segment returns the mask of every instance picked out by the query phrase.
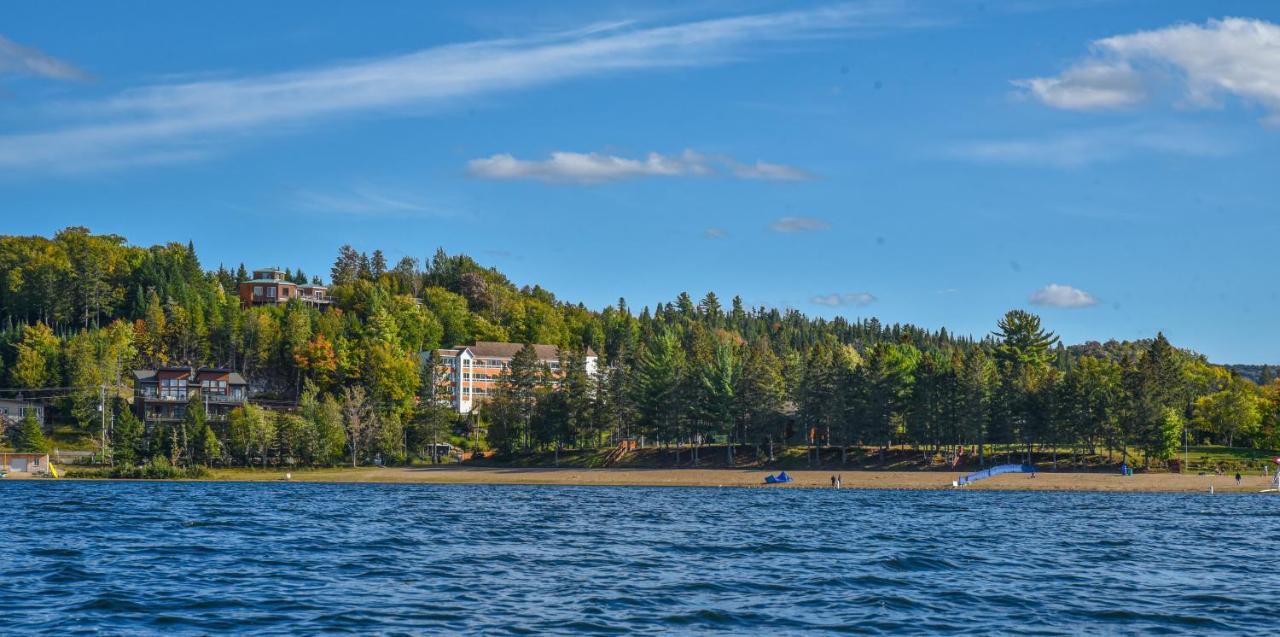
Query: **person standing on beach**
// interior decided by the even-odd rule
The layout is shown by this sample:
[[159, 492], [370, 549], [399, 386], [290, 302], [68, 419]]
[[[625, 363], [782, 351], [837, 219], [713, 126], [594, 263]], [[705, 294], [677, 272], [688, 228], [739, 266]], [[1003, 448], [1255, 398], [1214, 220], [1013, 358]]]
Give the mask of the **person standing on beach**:
[[1242, 476], [1240, 472], [1236, 472], [1235, 476], [1235, 480], [1238, 486], [1241, 484]]

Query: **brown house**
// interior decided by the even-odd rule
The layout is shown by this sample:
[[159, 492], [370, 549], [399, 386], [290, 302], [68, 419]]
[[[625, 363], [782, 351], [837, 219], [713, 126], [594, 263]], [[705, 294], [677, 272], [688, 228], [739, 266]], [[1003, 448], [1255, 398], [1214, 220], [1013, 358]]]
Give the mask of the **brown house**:
[[309, 304], [319, 306], [329, 305], [330, 301], [327, 295], [327, 287], [315, 284], [299, 284], [286, 280], [283, 271], [276, 268], [254, 270], [252, 278], [239, 284], [239, 297], [244, 307], [263, 305], [282, 304], [294, 299]]
[[164, 367], [155, 369], [135, 370], [134, 411], [147, 426], [162, 422], [174, 422], [182, 420], [191, 401], [197, 399], [205, 410], [207, 418], [212, 421], [225, 421], [230, 411], [245, 404], [247, 400], [248, 389], [247, 382], [239, 373], [223, 368]]

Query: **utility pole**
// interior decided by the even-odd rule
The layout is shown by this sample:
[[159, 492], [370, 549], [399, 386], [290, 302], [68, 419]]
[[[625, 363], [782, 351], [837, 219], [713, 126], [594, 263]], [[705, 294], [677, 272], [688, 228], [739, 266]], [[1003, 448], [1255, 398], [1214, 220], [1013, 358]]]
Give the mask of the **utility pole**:
[[106, 385], [100, 385], [100, 404], [99, 408], [101, 421], [101, 445], [102, 463], [106, 464], [107, 453], [106, 426], [105, 393]]

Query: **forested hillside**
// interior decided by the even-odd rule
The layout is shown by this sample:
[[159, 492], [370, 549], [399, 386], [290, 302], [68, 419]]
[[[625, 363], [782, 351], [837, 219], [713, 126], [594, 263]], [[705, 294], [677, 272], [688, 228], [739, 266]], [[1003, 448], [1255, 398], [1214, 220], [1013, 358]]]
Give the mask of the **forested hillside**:
[[[115, 421], [107, 444], [113, 460], [131, 464], [162, 456], [171, 464], [330, 463], [414, 459], [431, 442], [441, 440], [502, 451], [605, 446], [630, 436], [668, 445], [715, 439], [741, 445], [788, 444], [882, 447], [905, 444], [927, 448], [1004, 446], [1140, 450], [1150, 462], [1166, 458], [1185, 440], [1275, 448], [1280, 387], [1270, 377], [1263, 386], [1170, 344], [1162, 335], [1150, 341], [1063, 345], [1035, 315], [1018, 310], [992, 319], [993, 332], [978, 340], [901, 324], [809, 318], [796, 311], [745, 307], [737, 297], [724, 304], [713, 292], [634, 310], [623, 300], [599, 310], [560, 300], [538, 285], [518, 287], [497, 270], [440, 249], [427, 263], [408, 258], [389, 265], [381, 253], [341, 248], [328, 275], [333, 305], [322, 309], [297, 303], [242, 309], [236, 289], [248, 277], [244, 266], [207, 270], [190, 244], [133, 247], [122, 237], [69, 227], [52, 238], [0, 236], [0, 397], [46, 400], [60, 419], [97, 434], [103, 394]], [[479, 340], [554, 344], [567, 360], [579, 360], [588, 347], [598, 353], [604, 373], [592, 379], [573, 364], [557, 386], [535, 363], [515, 362], [491, 403], [464, 420], [431, 400], [437, 386], [418, 353]], [[197, 410], [173, 427], [144, 429], [128, 411], [133, 368], [175, 364], [227, 366], [244, 374], [254, 391], [254, 404], [221, 423], [206, 423]], [[12, 427], [15, 447], [41, 444], [29, 427]], [[244, 255], [250, 265], [276, 265], [280, 255]], [[290, 267], [289, 278], [305, 283], [307, 274]]]

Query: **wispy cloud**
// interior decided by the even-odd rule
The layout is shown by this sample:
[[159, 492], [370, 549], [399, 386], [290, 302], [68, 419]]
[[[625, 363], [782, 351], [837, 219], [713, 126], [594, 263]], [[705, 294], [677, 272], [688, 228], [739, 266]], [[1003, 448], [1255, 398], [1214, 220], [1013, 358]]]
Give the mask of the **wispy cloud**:
[[769, 226], [772, 231], [779, 233], [790, 233], [813, 232], [829, 230], [831, 226], [827, 221], [821, 219], [810, 217], [799, 217], [787, 216], [781, 218], [774, 222]]
[[1240, 145], [1220, 135], [1185, 126], [1157, 127], [1143, 125], [1087, 129], [1031, 137], [968, 141], [953, 145], [945, 153], [948, 157], [982, 162], [1042, 165], [1070, 168], [1122, 159], [1141, 154], [1157, 154], [1196, 157], [1221, 157], [1237, 151]]
[[711, 240], [723, 239], [729, 236], [728, 231], [722, 228], [714, 227], [706, 229], [703, 233], [703, 238]]
[[224, 144], [231, 140], [301, 128], [319, 119], [412, 106], [416, 112], [443, 107], [465, 97], [536, 87], [567, 80], [654, 69], [724, 64], [758, 55], [769, 46], [826, 37], [877, 34], [892, 28], [909, 28], [919, 24], [896, 2], [867, 2], [796, 11], [749, 15], [645, 28], [614, 24], [605, 29], [583, 29], [546, 36], [481, 41], [435, 47], [404, 55], [268, 75], [148, 86], [123, 92], [110, 98], [71, 105], [69, 119], [51, 128], [0, 135], [0, 170], [81, 170], [116, 166], [120, 157], [137, 157]]
[[595, 153], [580, 153], [565, 151], [552, 152], [547, 159], [537, 160], [519, 159], [509, 154], [498, 154], [468, 162], [467, 171], [472, 177], [494, 180], [536, 180], [549, 183], [590, 185], [643, 177], [683, 177], [721, 174], [720, 166], [728, 167], [730, 175], [742, 179], [794, 180], [807, 178], [808, 173], [789, 166], [759, 162], [754, 166], [746, 166], [726, 157], [705, 155], [692, 150], [686, 150], [678, 155], [665, 155], [654, 152], [642, 158], [631, 158]]
[[1067, 285], [1052, 283], [1033, 292], [1029, 298], [1029, 302], [1034, 305], [1062, 308], [1081, 308], [1093, 306], [1098, 303], [1096, 298], [1083, 290]]
[[521, 160], [509, 154], [499, 154], [486, 158], [471, 160], [467, 168], [469, 175], [478, 178], [496, 180], [533, 179], [550, 183], [596, 184], [639, 177], [654, 176], [670, 177], [708, 174], [712, 171], [698, 154], [688, 151], [678, 157], [652, 153], [642, 159], [631, 159], [610, 155], [557, 151], [544, 160]]
[[858, 292], [854, 293], [835, 293], [823, 295], [819, 295], [811, 297], [810, 302], [817, 305], [832, 307], [850, 306], [855, 307], [865, 307], [877, 301], [877, 297], [867, 292]]
[[422, 196], [380, 188], [367, 184], [361, 184], [350, 188], [318, 190], [300, 189], [291, 192], [288, 204], [293, 208], [307, 212], [365, 217], [433, 217], [454, 216], [452, 211], [436, 207], [426, 202]]
[[1280, 125], [1280, 25], [1263, 20], [1242, 18], [1226, 18], [1199, 24], [1184, 24], [1104, 38], [1090, 43], [1090, 55], [1058, 75], [1013, 81], [1032, 97], [1051, 107], [1074, 110], [1112, 109], [1132, 106], [1147, 100], [1154, 94], [1153, 88], [1170, 75], [1180, 87], [1184, 106], [1209, 107], [1218, 105], [1221, 96], [1232, 96], [1261, 106], [1268, 111], [1267, 122]]
[[19, 44], [3, 36], [0, 36], [0, 75], [24, 75], [44, 77], [50, 79], [74, 81], [82, 81], [92, 79], [89, 74], [68, 63], [50, 56], [36, 49]]
[[731, 169], [734, 175], [743, 179], [754, 179], [778, 181], [802, 181], [811, 180], [816, 177], [811, 173], [794, 167], [760, 161], [757, 161], [753, 164], [731, 164]]

